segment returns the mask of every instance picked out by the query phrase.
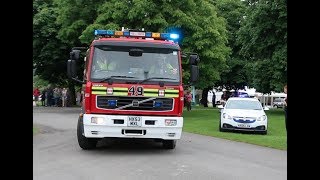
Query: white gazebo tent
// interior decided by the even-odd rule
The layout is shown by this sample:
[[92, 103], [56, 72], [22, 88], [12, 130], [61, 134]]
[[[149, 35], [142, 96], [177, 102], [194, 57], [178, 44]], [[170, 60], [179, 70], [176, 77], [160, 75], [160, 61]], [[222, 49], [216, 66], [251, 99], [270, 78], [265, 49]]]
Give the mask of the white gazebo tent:
[[256, 91], [255, 95], [260, 101], [261, 102], [263, 106], [267, 106], [272, 107], [273, 102], [275, 98], [286, 98], [287, 96], [288, 95], [284, 93], [280, 93], [272, 92], [267, 94], [257, 93]]

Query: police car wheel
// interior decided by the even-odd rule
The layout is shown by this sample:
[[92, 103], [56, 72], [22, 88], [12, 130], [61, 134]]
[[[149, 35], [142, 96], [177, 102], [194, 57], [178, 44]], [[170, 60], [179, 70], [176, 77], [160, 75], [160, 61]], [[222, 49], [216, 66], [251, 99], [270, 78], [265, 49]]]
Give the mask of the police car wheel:
[[163, 140], [163, 148], [168, 149], [174, 149], [176, 145], [176, 140]]
[[219, 131], [222, 132], [226, 132], [227, 130], [222, 128], [221, 125], [221, 120], [220, 118], [219, 125]]
[[78, 143], [81, 148], [86, 150], [89, 149], [94, 149], [96, 146], [98, 140], [93, 138], [87, 138], [84, 136], [83, 135], [83, 118], [81, 117], [80, 116], [78, 120], [77, 131], [77, 135]]
[[265, 135], [267, 135], [267, 130], [260, 132], [260, 134]]

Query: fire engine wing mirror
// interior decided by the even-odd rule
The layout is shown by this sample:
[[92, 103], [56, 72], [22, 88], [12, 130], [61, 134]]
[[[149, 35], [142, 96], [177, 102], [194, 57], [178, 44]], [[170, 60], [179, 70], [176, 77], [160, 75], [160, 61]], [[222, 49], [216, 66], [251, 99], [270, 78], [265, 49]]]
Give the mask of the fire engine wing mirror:
[[82, 51], [78, 50], [72, 50], [70, 53], [70, 59], [73, 60], [78, 60], [80, 57], [80, 52]]
[[130, 49], [129, 54], [131, 56], [136, 56], [134, 57], [142, 56], [143, 52], [143, 50], [141, 49], [137, 49], [133, 48], [135, 49]]
[[67, 63], [67, 73], [69, 78], [74, 78], [76, 75], [76, 65], [75, 60], [73, 60], [69, 59]]
[[199, 76], [199, 70], [198, 66], [194, 65], [191, 65], [191, 74], [190, 81], [192, 82], [196, 82], [198, 80]]
[[200, 59], [198, 55], [196, 54], [191, 54], [189, 58], [189, 63], [192, 65], [197, 65], [200, 61]]
[[76, 60], [73, 60], [69, 59], [67, 63], [67, 74], [69, 78], [81, 83], [85, 83], [84, 82], [76, 78]]

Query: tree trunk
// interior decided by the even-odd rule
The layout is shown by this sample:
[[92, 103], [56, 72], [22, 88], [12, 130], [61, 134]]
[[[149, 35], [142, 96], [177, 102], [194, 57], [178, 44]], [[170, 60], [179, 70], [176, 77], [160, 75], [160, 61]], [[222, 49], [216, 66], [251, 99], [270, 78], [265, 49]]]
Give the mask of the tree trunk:
[[69, 91], [69, 95], [70, 97], [68, 102], [68, 106], [72, 106], [76, 105], [76, 99], [75, 86], [74, 82], [69, 82], [68, 85]]

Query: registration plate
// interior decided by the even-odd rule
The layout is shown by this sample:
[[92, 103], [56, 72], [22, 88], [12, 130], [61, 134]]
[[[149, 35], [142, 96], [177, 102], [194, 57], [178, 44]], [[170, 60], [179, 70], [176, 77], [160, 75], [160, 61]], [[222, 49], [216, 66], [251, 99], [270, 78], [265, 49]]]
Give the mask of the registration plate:
[[250, 124], [238, 124], [238, 127], [245, 128], [250, 128]]
[[141, 126], [142, 122], [142, 118], [139, 116], [129, 116], [128, 119], [128, 126], [142, 127]]

